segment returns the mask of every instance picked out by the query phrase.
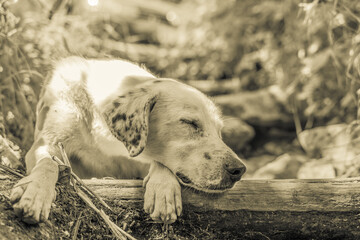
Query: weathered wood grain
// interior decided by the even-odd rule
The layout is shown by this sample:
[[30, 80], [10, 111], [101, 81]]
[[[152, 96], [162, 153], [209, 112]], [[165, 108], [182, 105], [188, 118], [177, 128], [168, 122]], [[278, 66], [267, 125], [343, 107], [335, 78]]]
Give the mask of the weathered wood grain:
[[[183, 215], [171, 227], [171, 239], [240, 239], [249, 240], [270, 239], [274, 240], [295, 239], [360, 239], [359, 224], [360, 220], [359, 201], [359, 178], [351, 179], [305, 180], [245, 180], [240, 182], [232, 189], [223, 195], [213, 196], [200, 194], [187, 190], [183, 190], [184, 208]], [[12, 175], [0, 175], [0, 239], [59, 239], [73, 233], [73, 227], [66, 222], [76, 222], [81, 211], [82, 221], [78, 238], [90, 239], [89, 236], [100, 236], [104, 239], [111, 239], [109, 233], [98, 230], [103, 223], [93, 216], [92, 211], [84, 209], [80, 200], [75, 201], [69, 188], [65, 185], [59, 184], [58, 189], [58, 197], [53, 207], [49, 221], [38, 226], [30, 227], [20, 221], [15, 215], [8, 200], [11, 188], [18, 179]], [[143, 194], [142, 181], [138, 180], [85, 180], [86, 184], [107, 200], [114, 210], [113, 218], [117, 219], [120, 225], [126, 223], [134, 237], [138, 239], [166, 239], [166, 234], [162, 228], [162, 224], [157, 224], [151, 221], [148, 215], [142, 209]]]
[[[199, 208], [199, 210], [223, 210], [232, 211], [239, 210], [262, 211], [297, 211], [301, 212], [308, 211], [340, 212], [357, 211], [360, 209], [360, 178], [352, 178], [348, 179], [325, 179], [305, 180], [301, 179], [279, 180], [243, 180], [238, 183], [230, 190], [220, 195], [213, 195], [200, 193], [185, 189], [182, 192], [184, 204], [188, 203]], [[141, 180], [85, 180], [86, 184], [103, 198], [110, 200], [129, 200], [142, 201], [144, 192]]]

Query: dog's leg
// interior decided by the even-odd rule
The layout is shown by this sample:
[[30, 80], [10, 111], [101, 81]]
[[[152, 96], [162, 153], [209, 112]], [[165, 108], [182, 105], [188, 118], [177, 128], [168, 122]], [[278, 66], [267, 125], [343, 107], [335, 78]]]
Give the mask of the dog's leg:
[[[73, 132], [76, 117], [71, 110], [69, 105], [64, 102], [57, 101], [51, 92], [47, 90], [39, 101], [37, 112], [37, 119], [35, 129], [35, 140], [31, 148], [27, 153], [25, 157], [27, 172], [27, 176], [22, 179], [14, 186], [10, 199], [16, 214], [23, 219], [26, 223], [34, 224], [41, 221], [45, 221], [48, 217], [52, 203], [55, 197], [55, 185], [58, 179], [58, 164], [52, 159], [52, 155], [62, 158], [56, 143], [61, 141], [65, 145], [64, 139], [67, 139], [67, 135]], [[61, 127], [61, 131], [56, 130]]]
[[152, 162], [150, 168], [149, 173], [144, 180], [145, 193], [144, 200], [144, 208], [145, 212], [149, 213], [152, 219], [156, 221], [164, 222], [170, 224], [176, 221], [177, 217], [181, 215], [182, 210], [181, 189], [178, 181], [172, 172], [167, 168], [161, 164], [156, 162]]
[[154, 110], [158, 96], [157, 91], [144, 88], [137, 88], [127, 93], [108, 100], [108, 102], [103, 108], [103, 116], [107, 123], [110, 130], [115, 137], [122, 142], [127, 149], [130, 157], [151, 164], [148, 176], [144, 179], [144, 185], [146, 188], [144, 203], [144, 210], [156, 221], [161, 221], [167, 223], [173, 223], [182, 212], [181, 189], [180, 185], [174, 174], [165, 166], [151, 159], [157, 158], [153, 156], [147, 156], [145, 147], [147, 142], [147, 138], [149, 130], [149, 120], [151, 112]]
[[47, 144], [46, 140], [42, 137], [38, 136], [37, 140], [26, 155], [25, 159], [26, 159], [28, 175], [19, 181], [13, 188], [10, 199], [13, 204], [14, 212], [27, 223], [34, 224], [47, 219], [49, 215], [51, 204], [55, 197], [55, 185], [58, 179], [58, 164], [51, 159], [51, 154], [55, 154], [53, 147]]

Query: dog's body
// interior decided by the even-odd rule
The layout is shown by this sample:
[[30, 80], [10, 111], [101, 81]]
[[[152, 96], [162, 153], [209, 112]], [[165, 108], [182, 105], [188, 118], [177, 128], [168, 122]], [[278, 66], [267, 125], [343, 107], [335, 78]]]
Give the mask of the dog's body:
[[[58, 177], [58, 167], [51, 157], [56, 156], [60, 158], [58, 143], [62, 143], [71, 160], [74, 171], [82, 177], [99, 177], [110, 176], [120, 178], [143, 177], [150, 167], [149, 173], [143, 182], [146, 189], [144, 203], [145, 211], [151, 214], [152, 219], [169, 223], [174, 222], [182, 212], [181, 191], [179, 183], [206, 192], [221, 192], [233, 186], [245, 171], [245, 167], [237, 156], [221, 141], [221, 131], [222, 123], [217, 108], [205, 95], [186, 85], [171, 79], [158, 79], [145, 70], [129, 62], [118, 60], [86, 60], [75, 56], [60, 61], [42, 90], [37, 108], [37, 118], [34, 143], [26, 156], [28, 176], [21, 180], [13, 189], [11, 198], [16, 213], [29, 223], [34, 223], [48, 219], [51, 204], [55, 196], [55, 187]], [[140, 162], [123, 159], [129, 157]]]

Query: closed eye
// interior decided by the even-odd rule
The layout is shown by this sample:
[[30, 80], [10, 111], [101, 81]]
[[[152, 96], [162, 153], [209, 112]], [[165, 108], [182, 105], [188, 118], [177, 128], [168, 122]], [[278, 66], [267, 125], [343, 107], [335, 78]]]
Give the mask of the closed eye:
[[200, 126], [198, 121], [194, 120], [184, 119], [180, 119], [180, 122], [186, 124], [190, 126], [196, 130], [200, 129]]

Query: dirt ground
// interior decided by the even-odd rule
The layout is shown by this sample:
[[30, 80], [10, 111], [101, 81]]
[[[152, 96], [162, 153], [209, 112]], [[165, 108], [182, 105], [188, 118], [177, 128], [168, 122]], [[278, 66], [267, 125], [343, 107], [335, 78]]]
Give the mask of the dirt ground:
[[[213, 211], [203, 212], [189, 205], [184, 205], [184, 213], [177, 222], [169, 226], [153, 222], [142, 209], [142, 202], [120, 200], [116, 202], [109, 203], [113, 208], [115, 212], [105, 211], [116, 224], [124, 229], [134, 237], [138, 239], [236, 239], [252, 240], [319, 239], [360, 239], [360, 212], [335, 212], [331, 213], [309, 212], [287, 212], [283, 211], [271, 212], [239, 211]], [[8, 198], [11, 187], [19, 178], [1, 174], [0, 183], [0, 239], [115, 239], [111, 232], [99, 216], [95, 212], [85, 205], [70, 185], [59, 184], [57, 188], [57, 198], [52, 207], [52, 211], [48, 221], [34, 226], [27, 225], [20, 221], [14, 214]]]

